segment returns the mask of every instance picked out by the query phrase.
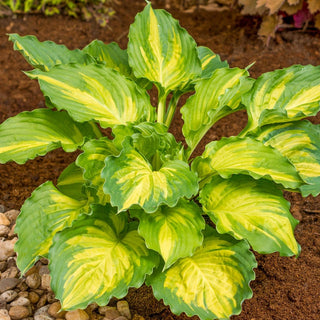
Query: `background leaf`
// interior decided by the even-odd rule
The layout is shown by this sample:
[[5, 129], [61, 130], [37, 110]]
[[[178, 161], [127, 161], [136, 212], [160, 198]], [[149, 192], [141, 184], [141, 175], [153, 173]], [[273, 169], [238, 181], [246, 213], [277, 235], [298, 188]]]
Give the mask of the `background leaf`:
[[78, 49], [73, 50], [69, 50], [65, 45], [59, 45], [51, 41], [47, 41], [41, 42], [34, 36], [21, 36], [17, 34], [9, 34], [9, 40], [13, 42], [14, 46], [14, 50], [19, 51], [24, 57], [30, 65], [43, 71], [48, 71], [53, 67], [57, 65], [63, 64], [76, 63], [84, 65], [94, 62], [94, 59], [89, 55], [82, 51]]

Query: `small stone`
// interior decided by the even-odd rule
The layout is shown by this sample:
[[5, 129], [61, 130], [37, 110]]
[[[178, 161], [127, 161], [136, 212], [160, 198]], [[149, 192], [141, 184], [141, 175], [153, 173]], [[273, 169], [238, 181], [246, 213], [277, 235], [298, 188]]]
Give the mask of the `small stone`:
[[78, 309], [77, 310], [69, 311], [67, 312], [65, 316], [66, 320], [89, 320], [89, 316], [88, 315], [84, 310]]
[[128, 318], [124, 316], [121, 316], [114, 319], [115, 320], [128, 320]]
[[5, 261], [1, 261], [0, 264], [0, 272], [4, 272], [7, 268], [7, 262]]
[[0, 237], [7, 237], [10, 231], [10, 228], [7, 226], [0, 224]]
[[36, 304], [39, 300], [40, 299], [39, 295], [35, 292], [32, 291], [28, 293], [28, 297], [29, 299], [32, 304]]
[[7, 309], [7, 302], [0, 300], [0, 309]]
[[0, 280], [0, 294], [8, 290], [15, 288], [20, 281], [19, 279], [15, 278], [5, 278]]
[[25, 274], [26, 278], [27, 277], [32, 274], [38, 272], [38, 267], [35, 265], [33, 265]]
[[16, 224], [14, 224], [11, 228], [9, 233], [8, 234], [8, 238], [12, 238], [12, 237], [16, 236], [15, 228]]
[[57, 301], [58, 301], [55, 297], [55, 295], [53, 291], [51, 291], [47, 293], [47, 300], [49, 304], [51, 304]]
[[17, 320], [22, 319], [29, 316], [29, 309], [27, 307], [23, 306], [14, 306], [10, 308], [9, 313], [10, 317], [14, 320]]
[[116, 310], [116, 307], [107, 306], [103, 306], [98, 308], [98, 312], [103, 315], [105, 315], [105, 313], [109, 310]]
[[20, 212], [17, 210], [11, 210], [4, 212], [5, 216], [9, 219], [11, 223], [15, 222]]
[[41, 314], [43, 315], [38, 315], [34, 317], [34, 320], [55, 320], [55, 318], [51, 317], [52, 316]]
[[6, 270], [6, 271], [1, 274], [1, 278], [3, 279], [4, 278], [15, 278], [17, 277], [19, 273], [19, 269], [16, 267], [11, 267]]
[[40, 286], [41, 282], [41, 277], [38, 273], [34, 273], [26, 277], [26, 283], [28, 286], [29, 287], [33, 289], [37, 289]]
[[122, 315], [120, 313], [117, 309], [110, 309], [106, 311], [104, 315], [105, 316], [104, 320], [113, 320]]
[[130, 320], [131, 318], [131, 313], [130, 311], [128, 302], [124, 300], [122, 300], [117, 302], [117, 308], [121, 315], [126, 317], [126, 318]]
[[7, 310], [5, 309], [0, 309], [0, 320], [11, 320], [11, 319]]
[[11, 240], [1, 241], [0, 242], [0, 261], [4, 261], [11, 257], [15, 255], [14, 249], [14, 245], [18, 239], [16, 237]]
[[49, 306], [48, 313], [49, 315], [55, 318], [64, 318], [66, 313], [68, 312], [64, 311], [60, 311], [61, 309], [61, 305], [59, 301], [55, 302]]
[[48, 259], [44, 258], [41, 258], [39, 261], [44, 265], [48, 265], [49, 262]]
[[6, 216], [5, 214], [0, 212], [0, 225], [10, 226], [8, 225], [10, 225], [10, 221]]
[[13, 256], [8, 258], [7, 263], [7, 268], [16, 267], [17, 267], [16, 262], [16, 257], [17, 259], [16, 255]]
[[10, 302], [14, 300], [17, 296], [18, 295], [16, 291], [12, 290], [8, 290], [4, 292], [0, 295], [0, 300], [7, 302]]
[[40, 266], [39, 271], [39, 275], [41, 276], [45, 274], [49, 274], [50, 273], [49, 269], [47, 265], [42, 265], [44, 266]]
[[41, 308], [41, 307], [45, 306], [45, 305], [47, 301], [47, 295], [45, 294], [41, 296], [37, 304], [37, 308]]
[[16, 306], [29, 306], [30, 304], [30, 300], [24, 297], [21, 297], [20, 295], [20, 297], [13, 301], [10, 305], [11, 307]]
[[49, 307], [51, 306], [47, 305], [44, 305], [46, 306], [43, 306], [39, 308], [35, 311], [34, 316], [41, 315], [49, 315], [48, 312]]
[[51, 291], [50, 283], [51, 279], [51, 276], [48, 274], [43, 274], [41, 277], [41, 288], [46, 290]]
[[6, 211], [6, 207], [4, 205], [0, 204], [0, 212], [3, 213]]
[[21, 292], [21, 290], [18, 294], [20, 298], [21, 297], [28, 298], [28, 292], [26, 291]]
[[20, 289], [20, 291], [27, 291], [28, 287], [26, 284], [24, 279], [21, 281], [20, 282], [17, 286], [18, 289]]

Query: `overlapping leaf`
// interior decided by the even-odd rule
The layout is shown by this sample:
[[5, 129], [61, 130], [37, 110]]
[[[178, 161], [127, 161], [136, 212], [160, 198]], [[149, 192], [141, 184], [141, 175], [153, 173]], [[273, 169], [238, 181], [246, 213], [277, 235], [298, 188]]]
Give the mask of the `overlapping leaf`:
[[58, 112], [45, 109], [37, 109], [30, 112], [23, 112], [4, 121], [0, 126], [0, 163], [4, 163], [8, 161], [12, 160], [20, 164], [24, 163], [29, 159], [34, 159], [36, 156], [43, 155], [52, 150], [62, 147], [65, 151], [70, 152], [74, 151], [85, 142], [86, 137], [93, 138], [96, 136], [96, 128], [87, 123], [75, 123], [66, 112]]
[[202, 46], [198, 46], [200, 47], [197, 47], [198, 56], [200, 60], [201, 64], [202, 72], [200, 76], [201, 79], [210, 78], [215, 70], [220, 68], [224, 68], [229, 66], [227, 62], [225, 61], [221, 61], [220, 56], [212, 52], [212, 50], [207, 47]]
[[180, 200], [178, 204], [172, 208], [165, 206], [160, 207], [157, 211], [151, 214], [147, 214], [142, 210], [131, 210], [129, 214], [140, 219], [138, 231], [141, 236], [145, 239], [147, 247], [156, 251], [161, 255], [165, 262], [164, 268], [168, 268], [179, 259], [187, 256], [191, 256], [195, 249], [201, 245], [203, 240], [203, 236], [201, 230], [205, 229], [205, 222], [201, 215], [202, 213], [200, 209], [195, 203], [184, 200]]
[[209, 177], [219, 174], [222, 178], [228, 178], [234, 174], [244, 174], [249, 175], [256, 179], [263, 178], [274, 181], [282, 185], [287, 188], [295, 189], [301, 186], [303, 182], [300, 177], [295, 168], [279, 151], [269, 146], [265, 146], [261, 141], [250, 138], [229, 137], [231, 138], [224, 138], [219, 141], [214, 141], [207, 145], [202, 157], [197, 157], [193, 163], [192, 167], [198, 174], [200, 180], [204, 180]]
[[181, 89], [192, 79], [201, 74], [201, 65], [197, 55], [196, 44], [195, 42], [185, 29], [181, 28], [177, 20], [173, 19], [171, 15], [163, 10], [154, 10], [149, 3], [142, 12], [137, 15], [135, 21], [130, 27], [128, 48], [129, 62], [137, 78], [145, 78], [157, 84], [164, 94], [174, 90]]
[[[142, 207], [147, 212], [155, 212], [161, 204], [165, 204], [171, 207], [176, 205], [179, 199], [183, 197], [189, 198], [197, 192], [198, 188], [196, 175], [190, 171], [189, 166], [186, 162], [179, 160], [169, 160], [162, 163], [159, 168], [153, 168], [151, 163], [127, 141], [121, 153], [118, 157], [108, 156], [105, 161], [105, 167], [102, 172], [102, 177], [106, 180], [103, 188], [105, 193], [111, 195], [111, 205], [117, 206], [119, 211], [123, 211], [135, 205]], [[156, 162], [157, 167], [160, 164]]]
[[103, 191], [103, 187], [104, 179], [101, 178], [101, 172], [105, 164], [104, 162], [107, 156], [112, 155], [116, 155], [119, 153], [118, 149], [114, 146], [113, 142], [106, 137], [104, 137], [97, 140], [91, 140], [86, 143], [82, 148], [84, 152], [78, 156], [76, 161], [77, 165], [83, 169], [83, 176], [88, 182], [91, 187], [95, 188], [101, 204], [104, 204], [110, 200], [109, 196], [105, 195]]
[[320, 192], [320, 125], [314, 125], [308, 121], [305, 120], [292, 123], [266, 126], [261, 129], [257, 134], [256, 139], [261, 140], [265, 145], [269, 145], [278, 150], [293, 164], [306, 184], [302, 185], [300, 188], [304, 197], [310, 194], [317, 196]]
[[50, 247], [52, 243], [53, 236], [64, 228], [71, 225], [81, 214], [89, 212], [86, 199], [79, 201], [69, 197], [58, 191], [49, 180], [34, 190], [30, 198], [26, 200], [21, 209], [21, 212], [17, 220], [15, 231], [18, 235], [19, 239], [14, 247], [18, 255], [17, 264], [23, 275], [36, 261], [40, 257], [47, 256]]
[[87, 66], [75, 65], [66, 65], [56, 66], [46, 73], [39, 70], [28, 72], [29, 77], [39, 80], [40, 87], [43, 92], [59, 110], [63, 109], [67, 110], [71, 117], [80, 122], [94, 120], [100, 123], [101, 126], [105, 128], [115, 125], [154, 119], [154, 110], [150, 103], [149, 97], [145, 90], [141, 89], [132, 81], [126, 78], [116, 71], [101, 65], [96, 65], [92, 64]]
[[292, 216], [289, 210], [290, 204], [283, 197], [282, 193], [273, 182], [262, 180], [255, 180], [247, 176], [238, 175], [226, 180], [219, 177], [214, 177], [209, 184], [206, 185], [200, 194], [200, 201], [205, 211], [216, 225], [218, 232], [223, 233], [230, 233], [237, 239], [247, 239], [254, 250], [264, 254], [278, 251], [283, 256], [299, 255], [299, 246], [294, 237], [293, 231], [298, 222]]
[[29, 64], [44, 71], [48, 71], [49, 70], [56, 65], [73, 63], [84, 64], [94, 63], [94, 59], [89, 55], [82, 51], [78, 49], [74, 50], [69, 50], [66, 46], [57, 44], [51, 41], [47, 41], [41, 42], [34, 36], [20, 36], [17, 34], [10, 34], [9, 38], [14, 44], [14, 49], [19, 51], [22, 54]]
[[241, 304], [244, 299], [251, 298], [252, 293], [248, 283], [255, 278], [253, 269], [257, 265], [253, 254], [249, 251], [249, 247], [247, 243], [243, 241], [238, 241], [227, 235], [221, 235], [211, 228], [208, 227], [202, 246], [196, 250], [192, 257], [188, 257], [180, 259], [172, 266], [164, 272], [159, 272], [148, 281], [152, 286], [154, 294], [157, 299], [163, 299], [164, 303], [170, 305], [171, 310], [177, 314], [184, 312], [189, 316], [197, 315], [202, 320], [217, 319], [228, 319], [233, 314], [239, 314], [241, 310]]
[[83, 177], [83, 170], [79, 167], [73, 162], [65, 169], [63, 171], [60, 175], [57, 182], [57, 187], [59, 191], [68, 196], [77, 200], [85, 200], [87, 197], [83, 191], [83, 188], [86, 181]]
[[307, 66], [295, 65], [288, 68], [265, 73], [257, 79], [253, 87], [248, 94], [244, 95], [243, 102], [246, 106], [248, 111], [248, 123], [246, 131], [254, 131], [257, 127], [274, 123], [281, 123], [294, 121], [317, 114], [320, 109], [320, 79], [319, 74], [320, 70], [320, 66]]
[[84, 52], [95, 58], [97, 62], [104, 63], [108, 67], [112, 68], [118, 71], [122, 74], [127, 76], [131, 76], [131, 69], [128, 62], [128, 56], [126, 50], [122, 50], [117, 43], [113, 42], [106, 44], [99, 40], [94, 40], [82, 50]]
[[90, 303], [95, 302], [101, 305], [106, 305], [112, 296], [120, 298], [126, 295], [129, 287], [138, 287], [142, 285], [146, 275], [151, 273], [158, 262], [158, 256], [153, 252], [147, 249], [143, 239], [136, 230], [137, 224], [132, 222], [128, 224], [126, 214], [122, 213], [116, 215], [111, 207], [95, 206], [93, 210], [93, 214], [77, 221], [73, 224], [72, 228], [68, 228], [57, 234], [54, 239], [54, 243], [50, 250], [49, 256], [50, 262], [49, 266], [52, 278], [51, 286], [61, 303], [63, 309], [83, 309]]
[[253, 81], [248, 78], [248, 71], [236, 68], [232, 69], [226, 68], [220, 68], [214, 71], [210, 79], [199, 80], [196, 85], [195, 89], [196, 93], [188, 99], [186, 104], [181, 109], [182, 117], [184, 121], [183, 129], [183, 133], [190, 148], [193, 150], [205, 134], [212, 126], [216, 121], [229, 114], [238, 110], [241, 108], [240, 104], [242, 95], [250, 89]]

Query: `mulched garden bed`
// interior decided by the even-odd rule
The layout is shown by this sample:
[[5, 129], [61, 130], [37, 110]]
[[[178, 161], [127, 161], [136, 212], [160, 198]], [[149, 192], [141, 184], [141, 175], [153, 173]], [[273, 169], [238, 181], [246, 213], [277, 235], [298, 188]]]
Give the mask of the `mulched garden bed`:
[[[320, 197], [304, 199], [296, 194], [287, 194], [287, 198], [292, 202], [291, 212], [300, 222], [296, 229], [295, 235], [302, 248], [299, 259], [281, 257], [277, 254], [257, 256], [259, 266], [256, 270], [256, 280], [251, 284], [254, 294], [252, 299], [244, 302], [241, 315], [232, 317], [233, 320], [319, 320], [320, 313]], [[41, 41], [50, 40], [65, 44], [71, 49], [82, 48], [91, 41], [97, 38], [107, 43], [113, 41], [118, 42], [122, 48], [126, 48], [128, 27], [133, 21], [135, 14], [142, 9], [145, 4], [144, 0], [124, 1], [116, 8], [117, 14], [111, 21], [108, 28], [102, 28], [94, 22], [85, 22], [62, 16], [46, 17], [35, 15], [12, 17], [0, 19], [0, 122], [22, 111], [44, 107], [44, 99], [36, 81], [29, 80], [21, 71], [31, 69], [18, 52], [13, 51], [12, 44], [7, 41], [6, 33], [35, 34]], [[320, 65], [320, 35], [312, 31], [308, 32], [292, 31], [281, 32], [267, 48], [256, 36], [260, 18], [242, 16], [234, 11], [212, 12], [200, 11], [191, 13], [171, 12], [190, 33], [199, 45], [207, 46], [217, 53], [233, 67], [245, 67], [255, 61], [250, 70], [251, 76], [257, 78], [261, 73], [296, 64]], [[60, 149], [20, 166], [14, 163], [0, 165], [0, 204], [3, 212], [13, 209], [18, 210], [26, 199], [36, 187], [48, 180], [55, 182], [58, 176], [67, 165], [75, 159], [76, 154], [65, 154]], [[173, 315], [166, 306], [154, 299], [150, 288], [144, 286], [139, 289], [131, 289], [126, 299], [129, 304], [132, 315], [136, 314], [148, 319], [190, 319], [184, 315], [178, 316]], [[247, 121], [243, 112], [239, 112], [218, 123], [209, 132], [198, 150], [199, 154], [205, 144], [222, 136], [234, 135], [241, 131]], [[1, 279], [7, 278], [16, 279], [20, 275], [14, 271], [15, 265], [14, 256], [0, 263]], [[181, 120], [175, 119], [171, 131], [182, 141]], [[52, 304], [56, 301], [50, 292], [43, 287], [39, 298], [46, 294], [45, 305]], [[10, 221], [9, 227], [10, 237], [0, 234], [0, 242], [14, 240], [12, 228], [14, 221]], [[31, 303], [31, 316], [39, 308], [38, 303]], [[0, 302], [0, 308], [10, 308], [12, 302]], [[23, 296], [21, 288], [15, 286], [11, 289]], [[313, 123], [320, 123], [320, 116], [312, 118]], [[27, 287], [28, 297], [36, 289]], [[45, 260], [38, 264], [38, 268], [45, 266]]]

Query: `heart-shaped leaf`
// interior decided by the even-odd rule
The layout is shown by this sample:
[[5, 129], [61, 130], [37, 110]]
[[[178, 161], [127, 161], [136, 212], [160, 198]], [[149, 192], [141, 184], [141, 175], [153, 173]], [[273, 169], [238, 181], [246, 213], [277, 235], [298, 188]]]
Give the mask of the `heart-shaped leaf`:
[[139, 234], [145, 239], [147, 247], [156, 251], [161, 255], [165, 262], [165, 269], [169, 267], [179, 259], [187, 256], [191, 256], [195, 249], [201, 245], [203, 240], [203, 236], [201, 230], [203, 230], [205, 226], [205, 222], [202, 216], [202, 212], [198, 206], [195, 203], [184, 200], [180, 200], [178, 204], [172, 208], [165, 206], [160, 207], [156, 212], [149, 214], [141, 210], [131, 210], [130, 215], [138, 218], [140, 222], [138, 230]]
[[223, 233], [229, 233], [237, 239], [247, 239], [254, 250], [264, 254], [279, 251], [281, 256], [285, 256], [298, 255], [300, 248], [294, 237], [293, 231], [298, 222], [292, 216], [289, 210], [290, 204], [283, 197], [282, 193], [273, 182], [262, 180], [255, 180], [247, 176], [238, 175], [226, 180], [219, 177], [214, 177], [209, 184], [204, 187], [200, 194], [200, 200], [205, 211], [216, 225], [218, 232]]
[[160, 271], [147, 280], [152, 286], [154, 294], [157, 299], [163, 299], [164, 303], [170, 305], [172, 312], [179, 314], [184, 312], [189, 316], [197, 315], [202, 320], [217, 319], [228, 319], [231, 315], [240, 313], [243, 300], [248, 299], [252, 297], [252, 292], [249, 286], [249, 282], [255, 278], [253, 268], [257, 266], [253, 253], [250, 252], [247, 242], [243, 241], [238, 241], [227, 235], [221, 235], [208, 226], [202, 246], [196, 250], [192, 257], [188, 257], [180, 259], [172, 266], [164, 272]]
[[153, 269], [158, 263], [158, 255], [146, 248], [143, 238], [136, 231], [137, 223], [128, 223], [126, 213], [115, 214], [114, 209], [109, 206], [93, 206], [93, 214], [73, 222], [72, 228], [65, 229], [54, 237], [54, 242], [49, 253], [50, 264], [49, 266], [52, 278], [51, 285], [57, 297], [61, 302], [62, 309], [68, 310], [80, 308], [84, 309], [90, 303], [95, 302], [101, 305], [106, 305], [112, 297], [123, 298], [127, 293], [129, 287], [139, 287], [143, 284], [146, 275], [151, 273]]

